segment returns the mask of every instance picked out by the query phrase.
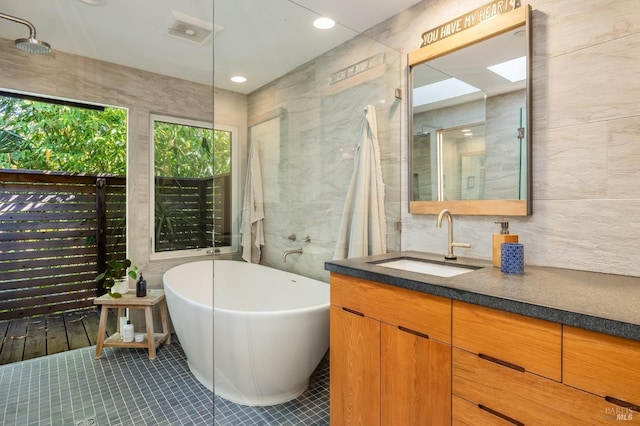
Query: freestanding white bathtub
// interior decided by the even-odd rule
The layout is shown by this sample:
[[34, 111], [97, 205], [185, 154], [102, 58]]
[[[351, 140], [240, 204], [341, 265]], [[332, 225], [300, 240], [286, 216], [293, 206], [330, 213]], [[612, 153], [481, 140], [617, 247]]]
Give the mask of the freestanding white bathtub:
[[[257, 406], [275, 405], [296, 398], [306, 389], [311, 375], [328, 349], [329, 341], [329, 285], [320, 281], [259, 265], [236, 261], [217, 260], [194, 262], [175, 267], [165, 273], [164, 283], [168, 306], [175, 330], [187, 357], [190, 369], [198, 380], [221, 397], [239, 404]], [[215, 276], [212, 295], [211, 276]], [[208, 313], [199, 308], [208, 306]], [[209, 287], [200, 291], [197, 287]]]

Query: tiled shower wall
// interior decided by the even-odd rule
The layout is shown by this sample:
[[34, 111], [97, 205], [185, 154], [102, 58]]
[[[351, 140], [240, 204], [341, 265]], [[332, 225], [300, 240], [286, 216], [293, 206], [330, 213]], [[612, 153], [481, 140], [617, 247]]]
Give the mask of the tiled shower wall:
[[[324, 262], [333, 258], [345, 199], [354, 166], [354, 154], [359, 138], [365, 106], [372, 105], [376, 110], [379, 143], [386, 195], [385, 203], [387, 220], [388, 250], [396, 251], [400, 249], [400, 238], [395, 226], [400, 217], [400, 170], [398, 145], [400, 138], [400, 100], [394, 96], [400, 80], [401, 58], [397, 52], [362, 36], [358, 36], [349, 42], [307, 63], [281, 78], [248, 95], [249, 140], [259, 143], [265, 204], [265, 241], [261, 263], [327, 281], [328, 274], [324, 269]], [[335, 73], [368, 60], [369, 68], [332, 84]], [[291, 254], [285, 264], [281, 258], [284, 250], [303, 248], [303, 255]], [[297, 235], [297, 242], [287, 239], [292, 234]], [[300, 241], [308, 235], [311, 242]]]

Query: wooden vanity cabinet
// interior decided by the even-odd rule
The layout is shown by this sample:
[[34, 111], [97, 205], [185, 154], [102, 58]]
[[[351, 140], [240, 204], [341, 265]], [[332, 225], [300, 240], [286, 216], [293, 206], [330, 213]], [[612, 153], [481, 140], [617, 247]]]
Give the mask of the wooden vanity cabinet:
[[451, 420], [451, 300], [360, 279], [331, 273], [330, 379], [330, 417], [332, 425], [384, 425], [449, 425]]
[[330, 413], [332, 425], [473, 425], [540, 425], [544, 426], [640, 424], [640, 342], [607, 335], [521, 315], [333, 273], [331, 277], [331, 360]]
[[640, 418], [640, 342], [568, 326], [564, 326], [563, 333], [563, 383], [594, 394], [606, 401], [608, 407], [607, 411], [612, 414], [621, 415], [621, 420], [630, 420], [629, 415], [636, 418]]

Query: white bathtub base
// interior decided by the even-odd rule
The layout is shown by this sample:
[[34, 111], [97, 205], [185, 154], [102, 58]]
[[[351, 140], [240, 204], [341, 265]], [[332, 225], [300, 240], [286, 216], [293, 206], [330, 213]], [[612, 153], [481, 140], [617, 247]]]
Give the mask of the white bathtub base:
[[202, 374], [187, 358], [187, 363], [189, 368], [191, 372], [198, 381], [210, 391], [214, 391], [214, 385], [213, 380], [211, 380], [206, 374]]
[[295, 399], [307, 390], [309, 383], [309, 379], [305, 380], [302, 385], [295, 389], [286, 391], [276, 392], [269, 390], [266, 395], [247, 395], [246, 392], [241, 392], [236, 388], [227, 380], [222, 377], [220, 372], [216, 371], [216, 383], [214, 393], [218, 396], [226, 400], [239, 405], [248, 406], [269, 406], [281, 404]]

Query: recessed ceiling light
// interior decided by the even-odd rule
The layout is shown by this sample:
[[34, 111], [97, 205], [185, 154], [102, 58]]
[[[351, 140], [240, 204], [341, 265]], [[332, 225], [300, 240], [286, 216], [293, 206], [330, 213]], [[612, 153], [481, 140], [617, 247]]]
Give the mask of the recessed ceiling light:
[[232, 78], [231, 76], [231, 81], [235, 82], [236, 83], [243, 83], [247, 81], [247, 80], [245, 77], [241, 76], [233, 76]]
[[323, 17], [316, 19], [313, 23], [314, 27], [315, 27], [319, 29], [329, 29], [335, 26], [335, 21], [327, 17]]

